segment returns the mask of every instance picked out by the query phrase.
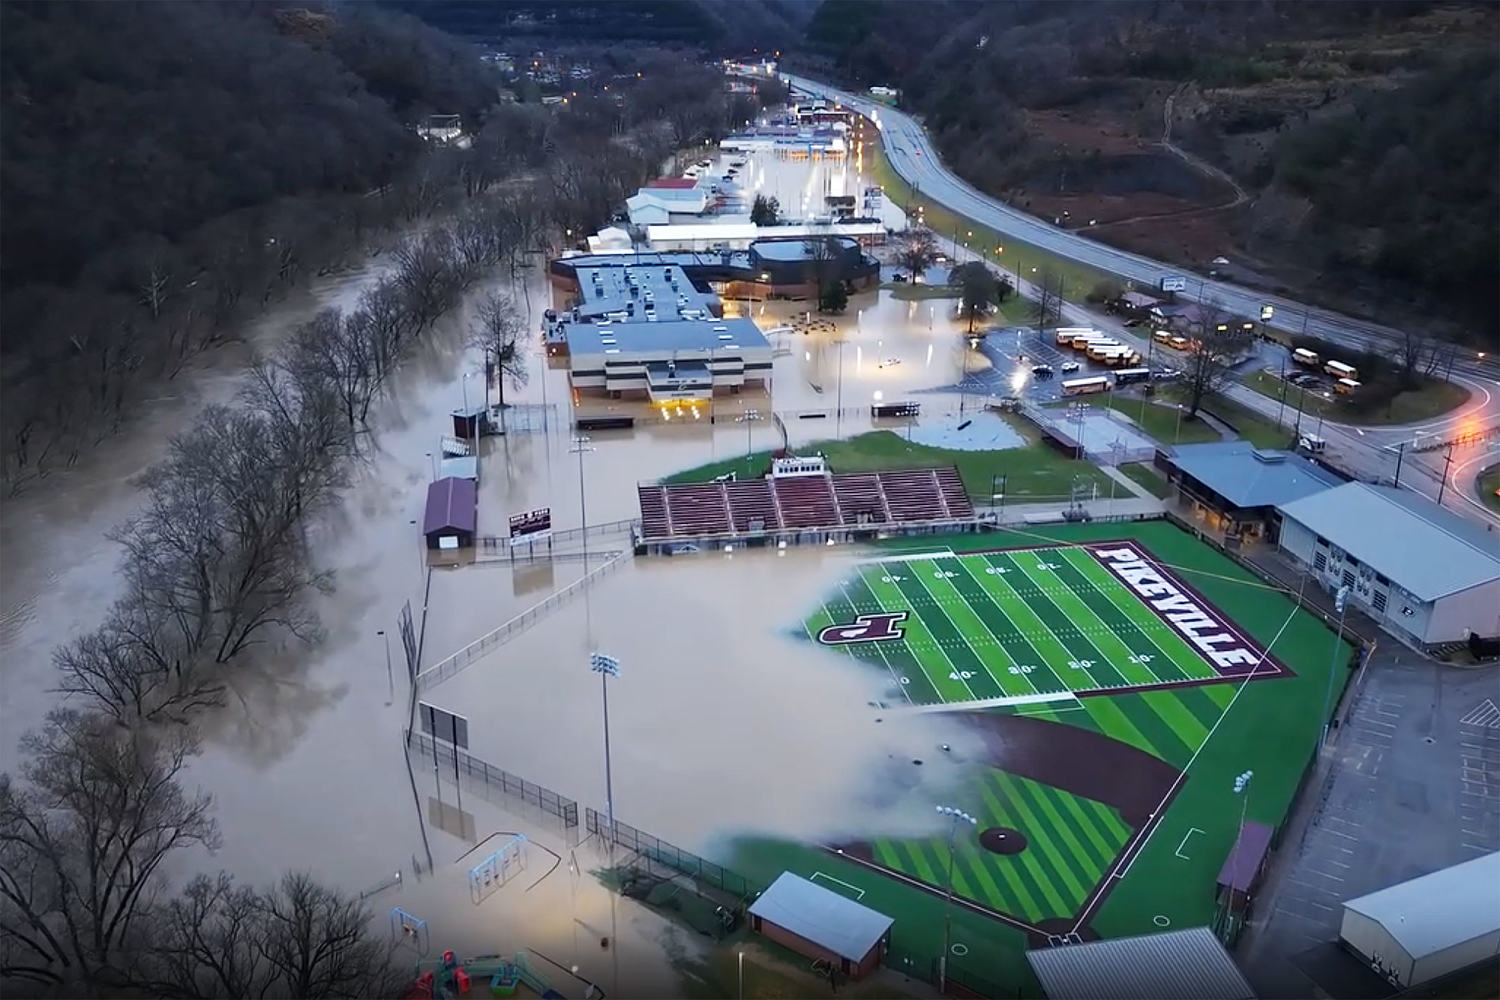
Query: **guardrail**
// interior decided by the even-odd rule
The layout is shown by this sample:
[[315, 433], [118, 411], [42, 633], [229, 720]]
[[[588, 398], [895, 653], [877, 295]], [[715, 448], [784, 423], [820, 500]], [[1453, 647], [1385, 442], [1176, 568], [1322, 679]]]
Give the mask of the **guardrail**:
[[417, 692], [424, 692], [456, 675], [475, 661], [497, 648], [540, 619], [544, 614], [580, 593], [598, 579], [617, 568], [633, 554], [628, 549], [618, 553], [607, 562], [463, 648], [417, 675], [413, 684]]

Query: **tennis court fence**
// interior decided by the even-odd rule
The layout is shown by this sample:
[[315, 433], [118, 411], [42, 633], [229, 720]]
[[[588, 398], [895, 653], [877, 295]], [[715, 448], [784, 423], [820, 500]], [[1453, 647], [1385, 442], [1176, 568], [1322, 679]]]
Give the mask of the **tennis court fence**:
[[[725, 891], [745, 902], [754, 890], [751, 882], [740, 875], [690, 852], [684, 851], [671, 844], [615, 819], [615, 842], [622, 847], [692, 878]], [[608, 838], [609, 822], [606, 817], [591, 808], [585, 808], [585, 828], [588, 833]]]

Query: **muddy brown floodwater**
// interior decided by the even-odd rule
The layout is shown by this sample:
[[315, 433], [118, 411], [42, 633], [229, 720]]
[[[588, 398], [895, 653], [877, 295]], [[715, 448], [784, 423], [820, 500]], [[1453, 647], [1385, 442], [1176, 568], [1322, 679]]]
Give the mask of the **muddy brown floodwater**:
[[[617, 995], [660, 995], [675, 983], [667, 956], [697, 947], [647, 911], [623, 901], [614, 912], [587, 871], [599, 862], [580, 848], [576, 876], [564, 865], [529, 892], [518, 881], [476, 910], [467, 897], [468, 842], [427, 821], [436, 796], [452, 799], [451, 779], [440, 789], [422, 757], [409, 776], [402, 744], [408, 689], [400, 642], [392, 641], [389, 676], [382, 630], [395, 640], [398, 611], [407, 600], [425, 626], [423, 664], [429, 666], [579, 578], [581, 562], [473, 565], [429, 570], [416, 523], [449, 411], [481, 390], [483, 361], [463, 344], [469, 309], [496, 281], [476, 290], [407, 364], [373, 417], [368, 451], [338, 508], [312, 527], [317, 563], [335, 573], [335, 590], [316, 599], [328, 635], [318, 646], [267, 648], [232, 669], [229, 705], [203, 721], [204, 749], [186, 778], [214, 795], [224, 843], [217, 855], [173, 858], [172, 877], [221, 868], [256, 884], [297, 868], [356, 892], [381, 886], [402, 870], [403, 881], [370, 897], [378, 913], [398, 903], [429, 920], [433, 946], [498, 952], [529, 946], [578, 955], [586, 973], [609, 988], [613, 954], [577, 945], [579, 928], [615, 927], [626, 959]], [[797, 625], [858, 553], [820, 548], [631, 561], [423, 697], [469, 717], [473, 753], [596, 809], [604, 805], [599, 679], [587, 669], [587, 653], [604, 648], [625, 664], [609, 695], [619, 818], [689, 849], [708, 853], [719, 838], [752, 831], [824, 841], [880, 829], [893, 835], [932, 829], [924, 794], [883, 802], [878, 792], [894, 761], [931, 756], [937, 742], [962, 743], [938, 714], [878, 713], [869, 703], [886, 695], [890, 677], [796, 637]], [[242, 379], [243, 351], [226, 351], [179, 380], [124, 433], [0, 509], [0, 767], [15, 767], [17, 737], [56, 703], [50, 658], [53, 647], [98, 623], [114, 594], [118, 548], [106, 537], [141, 501], [132, 482], [204, 403], [230, 398]], [[508, 401], [552, 405], [548, 428], [482, 441], [480, 533], [503, 535], [508, 514], [549, 505], [558, 531], [578, 525], [581, 474], [591, 524], [636, 517], [635, 484], [690, 466], [780, 444], [769, 423], [728, 420], [743, 407], [772, 408], [764, 395], [717, 401], [723, 412], [593, 435], [589, 452], [572, 452], [566, 372], [546, 368], [534, 352], [526, 386], [507, 390]], [[965, 362], [947, 302], [902, 303], [871, 291], [857, 295], [830, 331], [775, 333], [774, 397], [793, 444], [869, 429], [869, 403], [955, 382]], [[246, 339], [265, 347], [322, 305], [351, 305], [379, 272], [370, 268], [323, 282], [267, 314]], [[526, 823], [465, 791], [476, 839]], [[539, 268], [512, 289], [533, 330], [549, 296]], [[800, 311], [797, 303], [754, 304], [748, 310], [767, 331], [786, 326]], [[526, 886], [553, 865], [542, 846], [567, 854], [557, 836], [537, 829]], [[832, 408], [842, 383], [843, 406], [866, 415], [802, 421], [796, 411]], [[923, 395], [925, 422], [957, 399]], [[928, 768], [924, 779], [940, 794], [942, 769]], [[415, 878], [430, 849], [437, 870]]]

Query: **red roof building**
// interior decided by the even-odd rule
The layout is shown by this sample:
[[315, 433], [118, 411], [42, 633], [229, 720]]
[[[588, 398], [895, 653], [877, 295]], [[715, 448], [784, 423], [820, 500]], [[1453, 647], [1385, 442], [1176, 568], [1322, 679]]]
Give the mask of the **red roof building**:
[[694, 189], [697, 185], [696, 179], [683, 177], [662, 177], [649, 182], [645, 187], [660, 189]]

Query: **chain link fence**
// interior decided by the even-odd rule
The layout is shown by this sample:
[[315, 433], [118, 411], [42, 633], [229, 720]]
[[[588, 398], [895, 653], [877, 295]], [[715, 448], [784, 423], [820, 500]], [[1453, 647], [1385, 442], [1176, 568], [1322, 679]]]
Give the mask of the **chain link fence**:
[[451, 763], [456, 758], [458, 771], [488, 789], [515, 798], [561, 820], [565, 831], [579, 826], [579, 810], [576, 801], [519, 777], [473, 756], [465, 751], [446, 744], [441, 745], [425, 734], [408, 730], [405, 735], [409, 746], [422, 755], [442, 763]]
[[629, 549], [617, 553], [607, 562], [463, 648], [418, 674], [415, 679], [415, 691], [424, 692], [449, 679], [512, 638], [558, 606], [576, 596], [601, 577], [611, 572], [633, 556]]
[[[749, 880], [729, 870], [615, 819], [615, 843], [682, 874], [731, 894], [744, 902], [754, 890]], [[590, 808], [585, 808], [585, 828], [589, 834], [596, 834], [607, 839], [609, 824], [607, 818]]]

